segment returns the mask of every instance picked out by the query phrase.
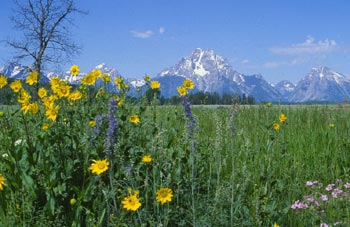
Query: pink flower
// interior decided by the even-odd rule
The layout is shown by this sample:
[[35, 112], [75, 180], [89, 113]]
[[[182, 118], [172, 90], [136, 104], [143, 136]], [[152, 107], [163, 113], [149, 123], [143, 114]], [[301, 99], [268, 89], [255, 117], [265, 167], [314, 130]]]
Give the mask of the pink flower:
[[330, 191], [334, 188], [332, 187], [336, 185], [335, 184], [328, 184], [325, 190]]
[[292, 203], [291, 208], [294, 209], [304, 209], [308, 208], [308, 205], [305, 203], [298, 200], [293, 204]]
[[344, 187], [348, 189], [350, 188], [350, 182], [348, 182], [344, 184]]
[[327, 227], [329, 226], [325, 223], [321, 223], [320, 226], [321, 227]]
[[326, 195], [321, 195], [321, 200], [326, 201], [328, 200], [328, 196]]

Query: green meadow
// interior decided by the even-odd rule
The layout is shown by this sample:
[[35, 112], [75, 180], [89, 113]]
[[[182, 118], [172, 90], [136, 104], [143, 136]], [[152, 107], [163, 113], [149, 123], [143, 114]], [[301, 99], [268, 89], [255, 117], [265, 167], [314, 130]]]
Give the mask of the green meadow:
[[[350, 226], [350, 195], [350, 110], [348, 104], [320, 105], [291, 105], [265, 104], [250, 106], [190, 106], [184, 89], [181, 94], [182, 103], [177, 106], [160, 106], [156, 91], [150, 101], [141, 93], [138, 100], [127, 98], [128, 88], [121, 79], [115, 82], [120, 89], [119, 94], [110, 93], [103, 89], [90, 89], [94, 84], [86, 78], [86, 83], [79, 87], [72, 87], [61, 81], [52, 82], [45, 92], [35, 94], [39, 87], [32, 86], [16, 90], [11, 87], [18, 96], [18, 106], [0, 106], [0, 201], [0, 226], [215, 226], [281, 226]], [[150, 91], [158, 90], [151, 80], [148, 84]], [[287, 119], [280, 119], [282, 114]]]

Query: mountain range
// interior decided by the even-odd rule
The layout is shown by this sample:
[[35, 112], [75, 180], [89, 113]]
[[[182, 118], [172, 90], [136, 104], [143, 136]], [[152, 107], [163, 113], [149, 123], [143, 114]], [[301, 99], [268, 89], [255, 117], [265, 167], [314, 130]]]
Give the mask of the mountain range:
[[[177, 95], [177, 87], [180, 86], [185, 78], [191, 79], [195, 84], [195, 89], [191, 92], [197, 92], [199, 91], [222, 94], [226, 93], [229, 94], [237, 93], [241, 95], [253, 96], [257, 102], [275, 102], [294, 103], [317, 102], [339, 102], [350, 99], [350, 79], [339, 73], [324, 66], [315, 67], [296, 84], [286, 80], [281, 81], [277, 84], [273, 84], [266, 81], [261, 74], [247, 75], [237, 72], [223, 56], [218, 55], [212, 50], [205, 50], [198, 47], [188, 56], [181, 59], [176, 64], [165, 69], [152, 78], [152, 80], [158, 80], [161, 85], [161, 95], [166, 98]], [[0, 67], [0, 73], [10, 78], [19, 79], [23, 79], [28, 75], [29, 67], [24, 67], [17, 63], [13, 63]], [[115, 77], [120, 76], [119, 72], [114, 68], [110, 68], [105, 64], [101, 64], [95, 67], [105, 73], [111, 75], [113, 81]], [[58, 76], [76, 85], [85, 74], [81, 73], [76, 77], [72, 77], [68, 71]], [[125, 79], [132, 89], [145, 86], [145, 81], [141, 79], [134, 79], [127, 78]], [[43, 74], [47, 80], [58, 75], [52, 72], [47, 72]], [[115, 87], [111, 85], [110, 90], [115, 90]]]

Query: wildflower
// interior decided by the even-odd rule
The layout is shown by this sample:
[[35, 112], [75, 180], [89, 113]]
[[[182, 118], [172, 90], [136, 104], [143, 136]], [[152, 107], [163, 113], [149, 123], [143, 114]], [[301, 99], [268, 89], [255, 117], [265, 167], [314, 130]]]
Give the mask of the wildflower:
[[273, 129], [276, 131], [278, 131], [280, 129], [280, 125], [278, 123], [274, 123], [273, 125]]
[[187, 89], [193, 89], [194, 88], [194, 84], [192, 80], [188, 79], [185, 79], [183, 83], [183, 87]]
[[7, 77], [3, 76], [5, 75], [0, 74], [0, 89], [4, 87], [8, 82], [7, 81]]
[[42, 99], [47, 96], [47, 90], [45, 88], [41, 87], [40, 89], [39, 87], [38, 94], [39, 98]]
[[1, 118], [4, 114], [1, 110], [0, 112], [0, 116]]
[[77, 74], [81, 71], [80, 70], [79, 66], [75, 65], [73, 65], [72, 67], [71, 65], [70, 72], [73, 76], [79, 75]]
[[81, 99], [82, 97], [82, 93], [79, 91], [77, 90], [69, 94], [68, 99], [71, 101], [76, 101]]
[[267, 102], [269, 103], [266, 103], [267, 108], [268, 107], [272, 107], [273, 106], [272, 102]]
[[[348, 182], [344, 184], [344, 187], [348, 189], [350, 188], [350, 182]], [[1, 115], [0, 114], [0, 116], [1, 116]]]
[[172, 189], [168, 188], [159, 188], [161, 189], [157, 190], [156, 195], [157, 195], [156, 200], [162, 204], [162, 205], [167, 202], [171, 202], [172, 200], [173, 194]]
[[281, 227], [275, 223], [272, 227]]
[[287, 118], [284, 114], [280, 114], [279, 119], [281, 123], [285, 122], [287, 119]]
[[335, 126], [335, 124], [334, 123], [330, 123], [329, 126], [330, 128], [334, 128]]
[[93, 74], [95, 78], [101, 78], [102, 76], [102, 71], [98, 69], [94, 69], [91, 73]]
[[88, 73], [85, 77], [82, 78], [81, 83], [81, 84], [91, 86], [95, 84], [96, 83], [97, 77], [96, 73], [93, 73], [92, 72]]
[[129, 211], [136, 211], [141, 205], [141, 204], [138, 198], [139, 194], [139, 191], [135, 191], [135, 193], [132, 193], [131, 189], [129, 189], [129, 196], [123, 199], [122, 204], [123, 204], [123, 208]]
[[103, 82], [105, 83], [109, 83], [111, 78], [110, 75], [106, 74], [103, 74], [102, 77], [101, 76]]
[[104, 172], [108, 170], [109, 163], [108, 162], [105, 158], [104, 160], [93, 160], [94, 164], [93, 162], [89, 168], [92, 172], [93, 173], [97, 173], [95, 174], [99, 175]]
[[184, 108], [184, 113], [186, 117], [189, 121], [188, 126], [189, 131], [189, 135], [192, 136], [193, 132], [193, 128], [195, 124], [195, 120], [192, 114], [190, 103], [187, 96], [182, 96], [181, 103]]
[[49, 124], [48, 123], [44, 123], [42, 126], [42, 130], [45, 131], [47, 131], [49, 128]]
[[48, 109], [47, 107], [45, 114], [47, 118], [48, 119], [52, 121], [56, 121], [56, 120], [58, 113], [59, 107], [58, 105], [56, 106], [53, 105], [53, 102], [49, 107]]
[[30, 72], [27, 78], [26, 79], [26, 83], [30, 85], [36, 84], [38, 81], [38, 73], [35, 69], [34, 71]]
[[19, 139], [15, 141], [14, 144], [16, 146], [20, 145], [23, 141], [22, 139]]
[[92, 129], [96, 124], [96, 121], [92, 120], [93, 121], [89, 121], [89, 125]]
[[110, 148], [115, 142], [115, 136], [117, 132], [118, 127], [117, 123], [116, 112], [117, 108], [116, 107], [117, 104], [115, 99], [111, 97], [110, 102], [108, 114], [108, 126], [106, 139], [105, 144], [105, 150], [107, 157], [111, 158]]
[[320, 196], [322, 201], [327, 201], [328, 200], [328, 196], [323, 194]]
[[0, 190], [3, 190], [3, 187], [8, 185], [5, 183], [5, 179], [1, 173], [0, 175]]
[[151, 155], [144, 155], [142, 158], [142, 162], [145, 163], [149, 163], [153, 160], [152, 159]]
[[70, 203], [72, 206], [76, 204], [76, 199], [75, 198], [71, 198], [70, 201]]
[[130, 122], [136, 124], [140, 123], [140, 119], [137, 115], [133, 114], [135, 115], [130, 116], [129, 121]]
[[16, 93], [18, 93], [21, 88], [22, 88], [22, 84], [21, 84], [20, 80], [16, 80], [14, 81], [10, 84], [10, 88]]
[[186, 88], [184, 87], [177, 87], [177, 90], [180, 96], [183, 96], [187, 94], [188, 93]]
[[333, 186], [335, 186], [335, 184], [328, 184], [325, 190], [328, 191], [329, 191], [333, 190]]
[[116, 77], [114, 81], [116, 85], [121, 85], [123, 81], [123, 78], [121, 77]]
[[308, 208], [308, 205], [305, 203], [298, 200], [293, 204], [292, 203], [291, 208], [294, 209], [304, 209]]
[[37, 102], [33, 102], [35, 103], [31, 103], [30, 106], [30, 110], [32, 114], [37, 114], [39, 110], [39, 106]]
[[149, 75], [145, 75], [144, 80], [147, 82], [149, 82], [151, 78], [150, 77]]
[[342, 195], [343, 194], [343, 190], [342, 190], [338, 188], [334, 189], [334, 191], [332, 193], [332, 197], [334, 198], [338, 198], [338, 195]]
[[157, 81], [152, 81], [150, 85], [151, 89], [156, 90], [154, 89], [159, 89], [160, 87], [160, 83]]
[[325, 223], [321, 223], [320, 226], [321, 227], [327, 227], [329, 226]]

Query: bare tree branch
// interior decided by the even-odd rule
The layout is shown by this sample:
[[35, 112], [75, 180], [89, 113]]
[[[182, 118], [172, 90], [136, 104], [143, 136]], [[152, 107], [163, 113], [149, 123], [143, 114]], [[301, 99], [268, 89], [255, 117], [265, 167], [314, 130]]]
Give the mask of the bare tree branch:
[[14, 25], [14, 28], [22, 32], [23, 37], [7, 41], [9, 45], [19, 52], [18, 53], [17, 58], [29, 58], [33, 60], [34, 67], [40, 74], [44, 66], [53, 63], [61, 63], [63, 59], [67, 60], [76, 54], [77, 54], [80, 49], [72, 40], [69, 29], [73, 24], [73, 14], [84, 14], [84, 12], [76, 8], [75, 4], [75, 0], [14, 0], [16, 7], [13, 15], [11, 19]]

